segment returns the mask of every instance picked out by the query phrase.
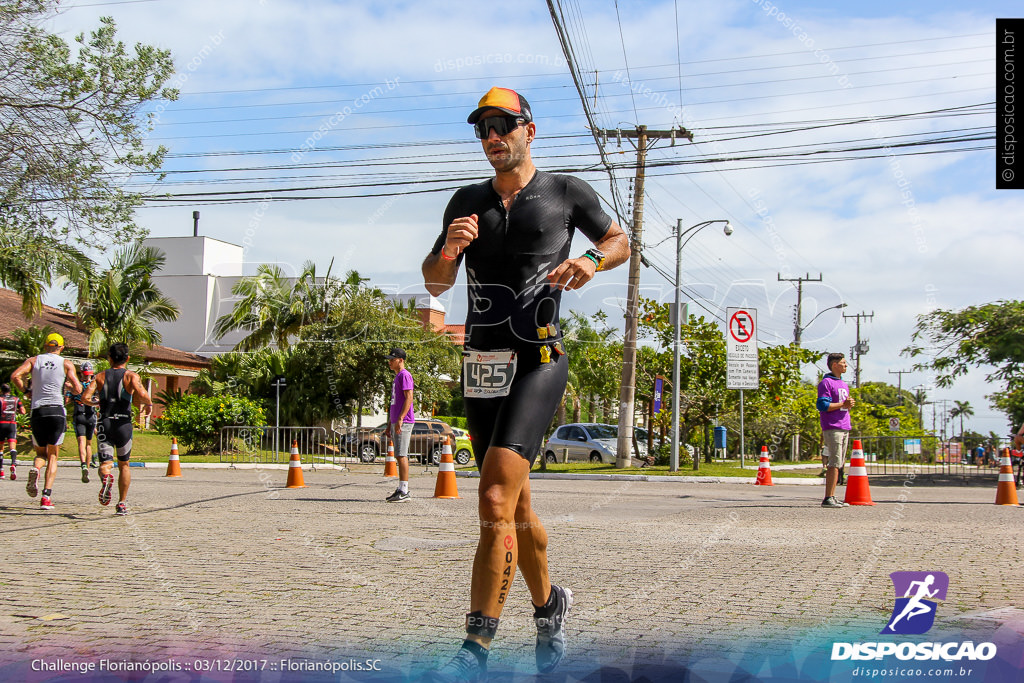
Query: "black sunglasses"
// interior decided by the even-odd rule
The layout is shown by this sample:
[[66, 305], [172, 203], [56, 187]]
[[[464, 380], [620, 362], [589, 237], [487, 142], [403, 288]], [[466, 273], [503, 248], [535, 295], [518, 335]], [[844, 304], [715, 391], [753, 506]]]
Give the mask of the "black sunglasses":
[[489, 136], [489, 130], [492, 129], [500, 136], [504, 136], [517, 129], [520, 124], [526, 121], [520, 117], [508, 115], [506, 116], [493, 116], [482, 119], [478, 121], [474, 124], [474, 130], [476, 137], [482, 140]]

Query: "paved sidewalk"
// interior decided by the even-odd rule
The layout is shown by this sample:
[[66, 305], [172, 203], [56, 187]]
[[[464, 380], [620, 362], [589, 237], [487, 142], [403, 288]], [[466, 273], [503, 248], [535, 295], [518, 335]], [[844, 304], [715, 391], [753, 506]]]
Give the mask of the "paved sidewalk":
[[[403, 671], [451, 654], [461, 639], [476, 533], [476, 479], [459, 478], [460, 500], [433, 500], [433, 475], [414, 475], [409, 504], [384, 503], [396, 480], [360, 472], [304, 471], [307, 488], [285, 490], [283, 470], [186, 470], [182, 479], [166, 479], [157, 468], [133, 469], [127, 518], [96, 504], [97, 483], [83, 484], [69, 471], [60, 471], [54, 491], [54, 511], [43, 511], [25, 494], [24, 479], [0, 481], [0, 661], [41, 655], [88, 658], [125, 650], [154, 658], [180, 656], [213, 659], [234, 652], [273, 657], [305, 652], [340, 658], [368, 652], [392, 671]], [[892, 570], [939, 570], [950, 575], [949, 595], [940, 610], [936, 628], [1024, 629], [1020, 597], [1020, 549], [1024, 543], [1024, 509], [993, 505], [995, 489], [917, 486], [872, 488], [875, 506], [822, 510], [819, 487], [636, 481], [536, 479], [532, 484], [534, 505], [547, 528], [553, 581], [571, 587], [577, 599], [568, 624], [571, 663], [614, 654], [647, 656], [728, 649], [736, 636], [795, 641], [851, 630], [878, 634], [893, 606]], [[518, 577], [502, 620], [491, 661], [494, 667], [532, 673], [534, 630], [526, 587]]]

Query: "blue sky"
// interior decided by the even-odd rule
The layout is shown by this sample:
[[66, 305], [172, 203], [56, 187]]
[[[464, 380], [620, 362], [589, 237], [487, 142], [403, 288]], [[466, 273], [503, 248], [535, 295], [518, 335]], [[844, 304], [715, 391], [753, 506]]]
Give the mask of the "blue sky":
[[[1019, 296], [1017, 258], [1024, 244], [1018, 221], [1024, 207], [1019, 193], [994, 191], [993, 141], [972, 139], [991, 135], [994, 80], [994, 18], [1018, 13], [1016, 2], [841, 3], [734, 0], [719, 3], [619, 2], [582, 0], [564, 7], [570, 41], [583, 71], [586, 93], [600, 128], [683, 125], [695, 133], [694, 142], [653, 148], [646, 192], [645, 253], [663, 272], [673, 272], [674, 256], [670, 226], [728, 217], [737, 231], [729, 239], [716, 229], [704, 230], [684, 251], [684, 282], [710, 318], [729, 305], [757, 306], [763, 345], [791, 340], [796, 289], [777, 278], [822, 275], [822, 282], [804, 285], [803, 321], [842, 301], [845, 313], [875, 312], [862, 328], [872, 347], [863, 360], [862, 380], [895, 380], [887, 371], [911, 368], [901, 355], [920, 313]], [[535, 156], [541, 169], [577, 168], [610, 203], [614, 190], [603, 173], [545, 3], [490, 8], [471, 2], [362, 3], [326, 2], [157, 0], [94, 5], [75, 1], [51, 26], [69, 36], [112, 13], [126, 42], [143, 41], [172, 49], [183, 97], [163, 108], [150, 140], [171, 148], [166, 168], [174, 172], [155, 191], [175, 193], [247, 190], [250, 198], [316, 195], [336, 198], [272, 203], [258, 216], [256, 203], [217, 203], [198, 197], [146, 207], [137, 215], [154, 236], [190, 235], [192, 209], [201, 210], [203, 234], [240, 244], [250, 229], [250, 261], [278, 261], [294, 268], [308, 258], [343, 271], [354, 267], [376, 284], [407, 292], [421, 291], [418, 266], [437, 233], [450, 190], [412, 194], [394, 193], [452, 187], [489, 172], [464, 117], [492, 84], [518, 88], [531, 100], [539, 127]], [[934, 397], [971, 401], [977, 414], [970, 427], [1007, 433], [1004, 419], [989, 409], [981, 372], [946, 390], [931, 391]], [[802, 334], [808, 348], [849, 351], [855, 328], [834, 309], [825, 313]], [[602, 307], [618, 325], [626, 271], [610, 272], [567, 307], [590, 312]], [[822, 154], [822, 150], [919, 141], [960, 136], [962, 143], [905, 149], [961, 152], [886, 157], [887, 150]], [[672, 288], [654, 269], [642, 272], [644, 295], [670, 300]], [[782, 150], [846, 159], [829, 163], [779, 164]], [[615, 162], [632, 162], [633, 148], [609, 142], [609, 157]], [[619, 170], [615, 193], [628, 200], [630, 171]], [[457, 321], [465, 310], [461, 289], [446, 303]], [[929, 376], [904, 375], [903, 386], [931, 385]], [[345, 186], [290, 194], [282, 188]], [[755, 154], [769, 159], [711, 162]]]

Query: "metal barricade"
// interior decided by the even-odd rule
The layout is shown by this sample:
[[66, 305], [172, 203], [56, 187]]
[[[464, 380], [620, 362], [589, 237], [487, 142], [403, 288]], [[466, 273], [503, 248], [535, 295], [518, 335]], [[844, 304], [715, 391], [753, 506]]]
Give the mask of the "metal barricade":
[[958, 444], [941, 441], [938, 437], [927, 435], [886, 435], [882, 436], [856, 436], [861, 442], [869, 475], [888, 475], [903, 476], [913, 473], [917, 475], [931, 475], [952, 480], [969, 481], [979, 477], [992, 477], [998, 473], [998, 460], [976, 463], [968, 452], [962, 452]]
[[221, 427], [219, 457], [221, 462], [234, 463], [272, 463], [283, 464], [289, 462], [292, 443], [296, 445], [302, 461], [311, 464], [314, 469], [317, 465], [330, 464], [345, 468], [355, 460], [345, 449], [343, 436], [336, 431], [329, 432], [324, 427], [270, 426], [235, 426]]

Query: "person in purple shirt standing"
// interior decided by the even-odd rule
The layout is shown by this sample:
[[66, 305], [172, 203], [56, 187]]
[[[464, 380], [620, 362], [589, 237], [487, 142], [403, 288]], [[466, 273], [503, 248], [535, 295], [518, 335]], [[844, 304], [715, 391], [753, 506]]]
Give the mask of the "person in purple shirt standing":
[[386, 502], [405, 502], [410, 499], [409, 488], [409, 467], [408, 452], [415, 418], [413, 410], [413, 401], [414, 381], [410, 372], [405, 368], [406, 354], [403, 349], [395, 347], [391, 349], [387, 357], [390, 369], [396, 373], [388, 408], [388, 424], [384, 433], [389, 440], [393, 438], [399, 474], [399, 485], [395, 492], [386, 498]]
[[837, 508], [846, 507], [846, 503], [840, 501], [834, 496], [840, 469], [844, 465], [851, 428], [850, 410], [856, 405], [848, 386], [840, 377], [848, 369], [844, 354], [840, 353], [830, 353], [827, 358], [827, 365], [830, 371], [818, 384], [816, 405], [819, 412], [827, 461], [825, 496], [821, 507]]

